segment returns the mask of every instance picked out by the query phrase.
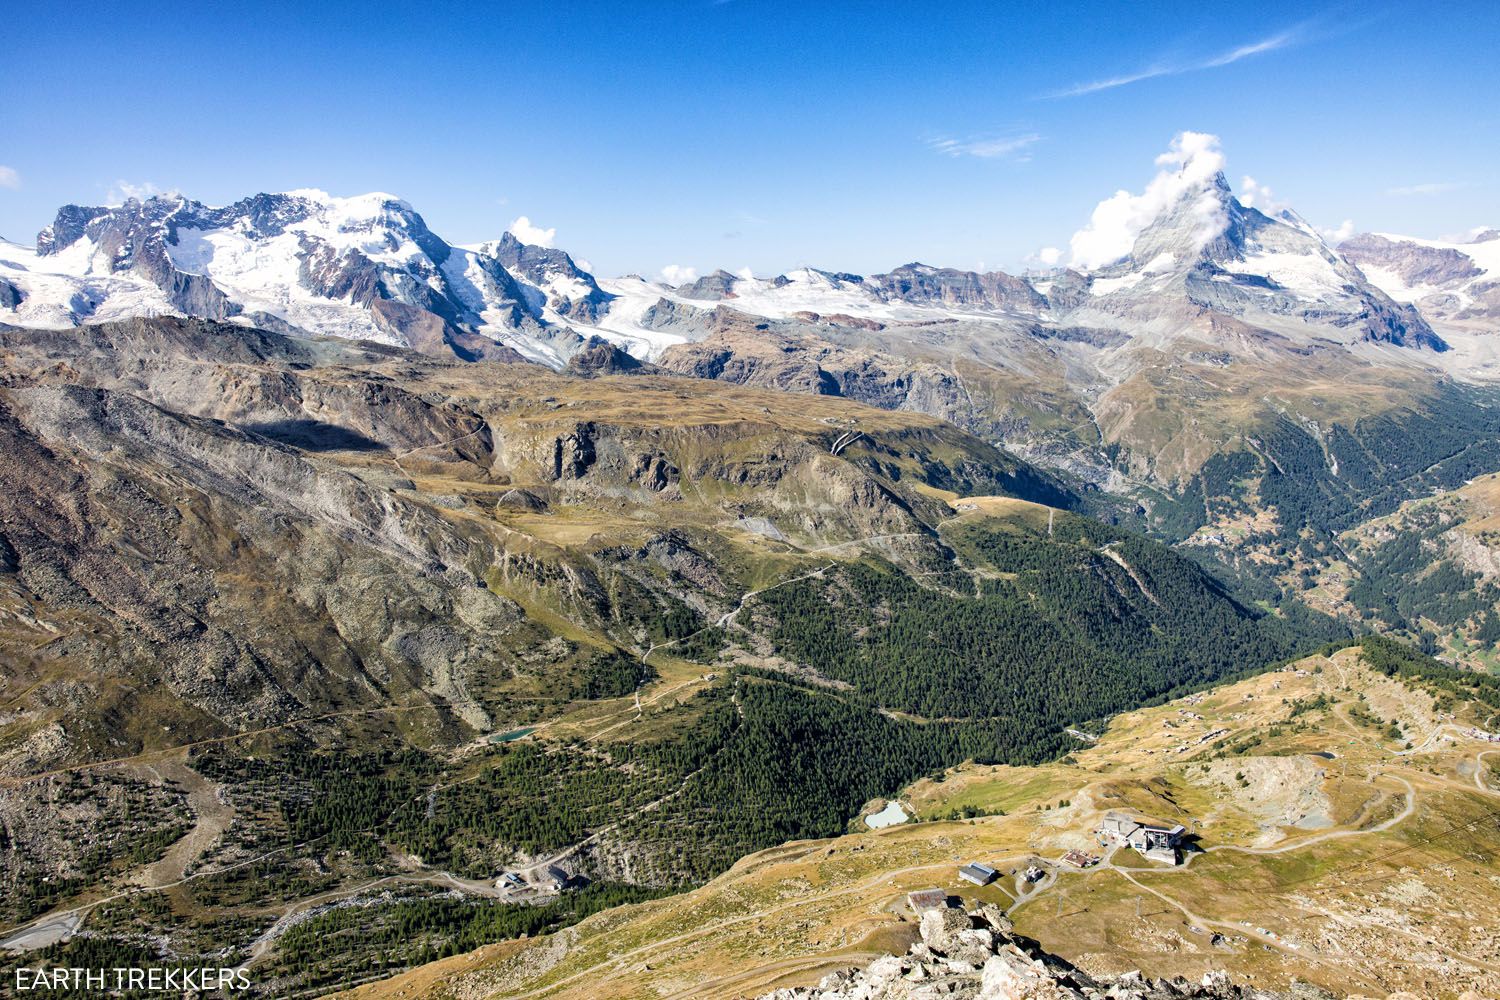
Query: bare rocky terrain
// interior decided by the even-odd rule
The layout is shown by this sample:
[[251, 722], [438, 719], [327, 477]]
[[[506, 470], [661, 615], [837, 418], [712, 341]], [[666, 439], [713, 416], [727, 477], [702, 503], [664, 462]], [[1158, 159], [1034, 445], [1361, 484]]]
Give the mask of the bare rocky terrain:
[[1200, 981], [1150, 979], [1137, 972], [1096, 979], [1015, 936], [1012, 923], [996, 906], [966, 911], [961, 908], [930, 909], [920, 916], [920, 939], [902, 956], [886, 956], [861, 969], [828, 974], [813, 988], [784, 988], [764, 994], [758, 1000], [926, 1000], [933, 997], [966, 1000], [1168, 1000], [1172, 998], [1202, 998], [1206, 1000], [1323, 1000], [1330, 995], [1313, 987], [1286, 992], [1271, 992], [1234, 984], [1223, 972], [1205, 974]]

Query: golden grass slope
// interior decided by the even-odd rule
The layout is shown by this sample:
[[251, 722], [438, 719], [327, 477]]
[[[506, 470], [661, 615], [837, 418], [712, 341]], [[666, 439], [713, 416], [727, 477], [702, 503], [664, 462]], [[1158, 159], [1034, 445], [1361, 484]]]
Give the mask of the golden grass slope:
[[[1267, 989], [1307, 980], [1341, 995], [1385, 996], [1402, 989], [1430, 998], [1500, 994], [1500, 753], [1468, 735], [1474, 720], [1440, 715], [1429, 696], [1362, 667], [1354, 649], [1129, 715], [1063, 761], [1035, 768], [962, 766], [907, 788], [900, 799], [926, 821], [822, 841], [791, 843], [747, 857], [710, 884], [679, 896], [601, 913], [573, 928], [536, 941], [502, 943], [359, 989], [356, 997], [730, 998], [757, 995], [774, 987], [813, 983], [826, 971], [904, 948], [916, 929], [904, 894], [931, 885], [1008, 907], [1020, 931], [1089, 971], [1198, 976], [1213, 968]], [[1057, 861], [1069, 848], [1099, 850], [1092, 831], [1108, 809], [1132, 809], [1188, 825], [1201, 850], [1176, 870], [1118, 851], [1096, 870], [1078, 871]], [[1002, 869], [1002, 880], [981, 890], [957, 880], [957, 867], [967, 860], [984, 860]], [[1036, 886], [1022, 886], [1010, 873], [1035, 863], [1048, 873]], [[1370, 716], [1402, 726], [1412, 751], [1367, 720]], [[938, 820], [966, 808], [995, 815]]]

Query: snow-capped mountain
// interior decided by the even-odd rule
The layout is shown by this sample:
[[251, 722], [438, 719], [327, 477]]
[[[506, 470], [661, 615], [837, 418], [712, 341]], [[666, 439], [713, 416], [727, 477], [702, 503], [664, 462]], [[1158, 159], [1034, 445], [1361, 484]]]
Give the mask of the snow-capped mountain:
[[53, 328], [158, 312], [192, 315], [304, 335], [368, 339], [471, 360], [523, 358], [556, 367], [601, 338], [642, 359], [655, 360], [674, 344], [704, 339], [740, 315], [815, 330], [920, 328], [929, 343], [945, 329], [992, 329], [997, 345], [1009, 337], [1052, 337], [1118, 353], [1139, 346], [1171, 352], [1180, 341], [1235, 350], [1237, 345], [1394, 346], [1431, 354], [1449, 346], [1427, 319], [1482, 328], [1500, 314], [1500, 241], [1492, 232], [1460, 245], [1369, 235], [1334, 247], [1293, 211], [1264, 212], [1235, 199], [1209, 137], [1184, 134], [1144, 194], [1107, 199], [1075, 239], [1074, 264], [1022, 276], [911, 264], [869, 276], [806, 267], [768, 278], [720, 271], [676, 287], [635, 277], [597, 279], [561, 250], [526, 244], [511, 234], [480, 244], [455, 247], [433, 233], [411, 205], [386, 193], [343, 198], [315, 190], [256, 195], [217, 209], [175, 194], [109, 207], [65, 206], [29, 247], [0, 242], [0, 321]]
[[1458, 241], [1427, 240], [1379, 233], [1357, 235], [1339, 245], [1340, 255], [1356, 264], [1370, 281], [1396, 301], [1412, 304], [1441, 328], [1457, 331], [1494, 332], [1500, 319], [1500, 229], [1481, 229]]
[[1182, 335], [1213, 339], [1215, 327], [1233, 326], [1237, 334], [1258, 332], [1280, 341], [1343, 344], [1373, 343], [1440, 351], [1448, 346], [1409, 301], [1389, 295], [1324, 240], [1317, 230], [1289, 209], [1269, 214], [1238, 202], [1221, 170], [1182, 183], [1134, 233], [1128, 251], [1099, 266], [1083, 269], [1062, 268], [1025, 277], [942, 268], [916, 263], [871, 276], [804, 268], [768, 279], [720, 271], [672, 289], [656, 286], [618, 289], [622, 295], [655, 295], [676, 307], [726, 308], [770, 319], [893, 324], [941, 321], [980, 322], [1114, 332], [1158, 346]]
[[1235, 199], [1223, 172], [1215, 172], [1205, 181], [1184, 187], [1178, 198], [1140, 230], [1127, 257], [1087, 273], [1086, 296], [1059, 303], [1071, 322], [1094, 326], [1115, 323], [1168, 335], [1203, 327], [1204, 316], [1229, 317], [1246, 327], [1298, 342], [1316, 340], [1347, 344], [1374, 342], [1442, 351], [1447, 346], [1416, 310], [1393, 300], [1326, 242], [1316, 229], [1289, 209], [1268, 215]]
[[160, 196], [115, 207], [66, 206], [38, 236], [35, 248], [0, 244], [0, 302], [12, 322], [55, 327], [141, 314], [179, 313], [308, 335], [367, 339], [469, 358], [525, 356], [559, 365], [571, 348], [550, 346], [556, 338], [578, 339], [567, 327], [568, 317], [592, 317], [608, 296], [563, 252], [524, 245], [510, 235], [478, 247], [454, 247], [435, 235], [409, 203], [380, 192], [342, 199], [313, 189], [259, 195], [217, 209], [180, 196]]

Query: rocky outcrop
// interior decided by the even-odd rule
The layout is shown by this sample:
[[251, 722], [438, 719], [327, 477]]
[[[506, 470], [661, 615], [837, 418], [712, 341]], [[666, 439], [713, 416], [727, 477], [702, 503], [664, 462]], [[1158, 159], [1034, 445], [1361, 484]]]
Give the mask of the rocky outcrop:
[[1397, 275], [1407, 286], [1453, 286], [1485, 274], [1471, 258], [1455, 248], [1430, 247], [1408, 241], [1401, 241], [1374, 234], [1360, 234], [1338, 245], [1340, 254], [1357, 265], [1378, 267]]
[[719, 269], [710, 274], [679, 286], [674, 290], [678, 296], [689, 299], [715, 301], [734, 297], [734, 285], [738, 277], [724, 270]]
[[462, 329], [440, 315], [422, 307], [391, 299], [376, 299], [370, 303], [370, 313], [377, 327], [390, 333], [393, 338], [420, 352], [438, 357], [456, 357], [465, 361], [497, 361], [507, 363], [525, 363], [526, 359], [513, 349], [488, 337]]
[[0, 307], [14, 310], [18, 308], [26, 297], [26, 293], [14, 284], [0, 277]]
[[545, 510], [547, 506], [546, 502], [534, 492], [518, 488], [513, 488], [502, 494], [495, 504], [498, 510], [517, 510], [535, 512]]
[[1031, 311], [1042, 309], [1047, 305], [1046, 299], [1025, 279], [1000, 272], [983, 273], [936, 267], [914, 262], [868, 279], [876, 286], [883, 297], [913, 304], [986, 309], [1002, 309], [1013, 308]]
[[952, 420], [962, 403], [962, 391], [955, 375], [939, 366], [904, 360], [868, 349], [840, 347], [813, 337], [762, 331], [727, 330], [695, 343], [673, 345], [658, 360], [661, 368], [675, 373], [785, 391], [841, 396], [886, 409], [918, 410]]
[[1232, 983], [1223, 972], [1209, 972], [1198, 981], [1149, 979], [1136, 972], [1098, 979], [1041, 950], [1035, 943], [1015, 935], [1010, 922], [997, 907], [989, 905], [971, 910], [940, 908], [924, 911], [920, 925], [921, 939], [903, 956], [888, 955], [863, 968], [828, 974], [815, 988], [782, 988], [762, 996], [759, 1000], [1187, 1000], [1313, 1000], [1330, 995], [1315, 990], [1303, 990], [1294, 994], [1274, 993]]
[[527, 244], [507, 232], [499, 240], [484, 244], [481, 248], [482, 255], [492, 257], [504, 267], [544, 293], [549, 306], [564, 317], [588, 323], [596, 323], [605, 310], [611, 297], [599, 288], [593, 276], [579, 267], [564, 250]]
[[1339, 253], [1369, 275], [1372, 281], [1399, 299], [1412, 302], [1421, 314], [1440, 324], [1453, 323], [1458, 330], [1493, 331], [1496, 318], [1500, 316], [1500, 277], [1479, 264], [1480, 256], [1492, 261], [1493, 257], [1472, 249], [1496, 239], [1495, 230], [1488, 230], [1463, 243], [1445, 245], [1375, 234], [1360, 234], [1340, 244]]
[[570, 373], [589, 378], [610, 375], [633, 374], [645, 374], [660, 370], [635, 358], [615, 345], [594, 336], [588, 340], [588, 346], [569, 359], [567, 369]]
[[87, 207], [75, 205], [67, 205], [60, 208], [53, 223], [43, 228], [38, 234], [36, 242], [37, 253], [44, 256], [52, 254], [71, 245], [84, 235], [89, 225], [96, 219], [110, 212], [106, 207]]

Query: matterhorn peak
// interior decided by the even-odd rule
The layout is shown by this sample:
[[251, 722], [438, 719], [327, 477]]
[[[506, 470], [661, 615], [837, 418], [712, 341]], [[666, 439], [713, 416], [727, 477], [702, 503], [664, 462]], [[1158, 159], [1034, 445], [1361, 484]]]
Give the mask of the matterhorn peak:
[[1235, 202], [1223, 170], [1225, 162], [1217, 137], [1206, 133], [1181, 132], [1155, 161], [1160, 170], [1139, 195], [1123, 190], [1096, 205], [1088, 225], [1071, 238], [1072, 265], [1082, 270], [1097, 269], [1128, 258], [1142, 266], [1168, 252], [1179, 260], [1195, 256], [1228, 227]]
[[1133, 265], [1144, 268], [1156, 262], [1154, 269], [1158, 269], [1168, 256], [1177, 263], [1192, 261], [1200, 257], [1215, 244], [1222, 241], [1243, 211], [1234, 198], [1223, 170], [1218, 170], [1203, 178], [1195, 178], [1175, 192], [1175, 200], [1162, 208], [1156, 217], [1138, 234], [1131, 247], [1129, 258]]

